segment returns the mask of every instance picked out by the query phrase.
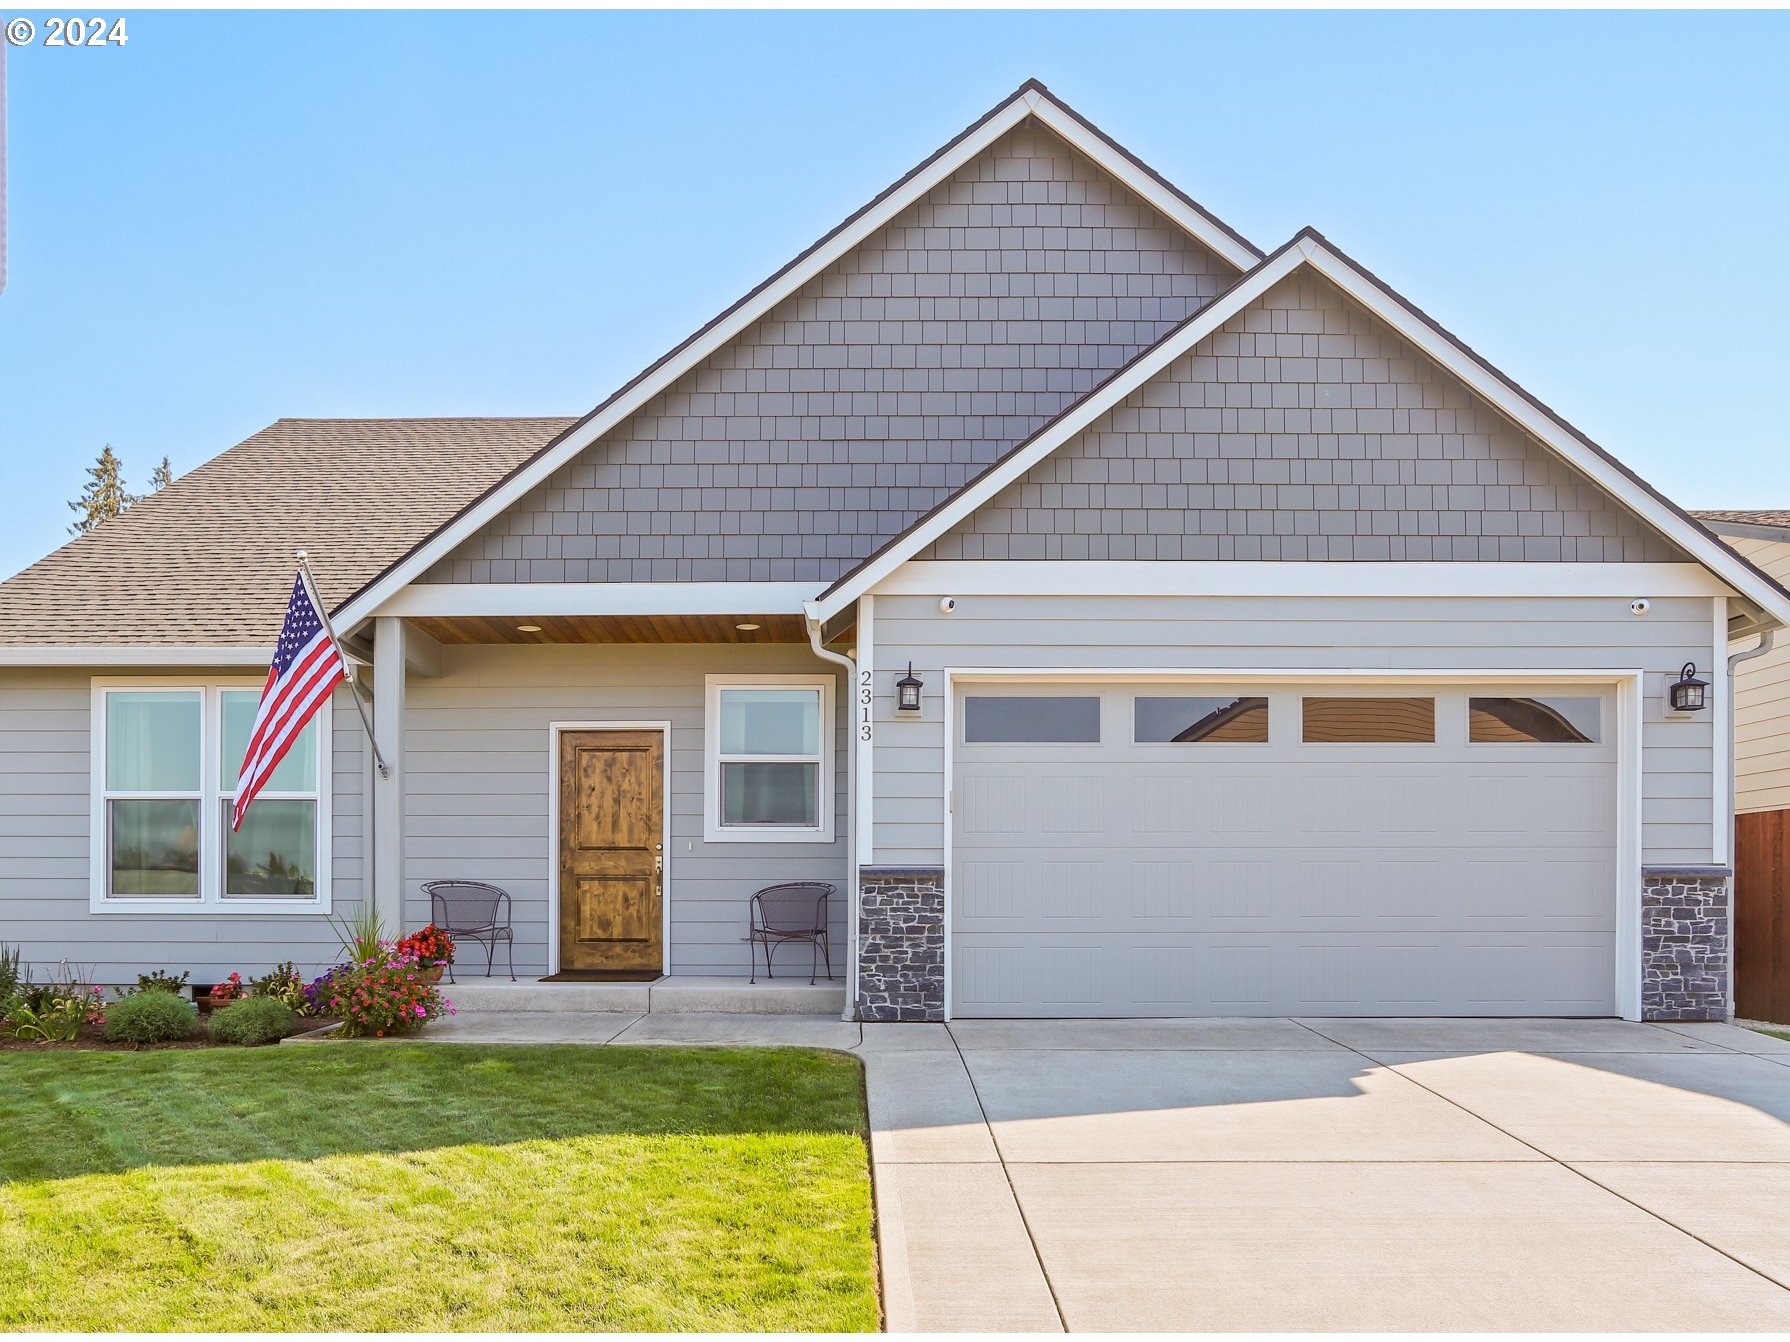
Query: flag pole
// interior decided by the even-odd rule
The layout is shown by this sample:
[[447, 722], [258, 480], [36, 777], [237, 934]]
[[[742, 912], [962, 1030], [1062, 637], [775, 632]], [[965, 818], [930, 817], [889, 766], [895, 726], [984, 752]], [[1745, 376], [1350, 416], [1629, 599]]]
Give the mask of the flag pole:
[[378, 745], [368, 711], [358, 688], [349, 658], [334, 630], [330, 620], [327, 607], [319, 596], [309, 564], [307, 550], [299, 549], [294, 552], [299, 566], [299, 572], [313, 606], [317, 611], [326, 633], [341, 659], [346, 673], [345, 679], [358, 711], [381, 776], [390, 779], [390, 772]]

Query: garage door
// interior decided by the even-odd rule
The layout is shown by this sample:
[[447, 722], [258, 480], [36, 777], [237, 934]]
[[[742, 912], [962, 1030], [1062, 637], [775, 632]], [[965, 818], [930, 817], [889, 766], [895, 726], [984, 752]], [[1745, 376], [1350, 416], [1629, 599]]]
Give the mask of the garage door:
[[1614, 1015], [1615, 855], [1615, 722], [1608, 696], [1582, 687], [1360, 688], [1080, 684], [1035, 686], [980, 684], [960, 689], [954, 708], [950, 976], [953, 1013], [963, 1017], [1283, 1015]]

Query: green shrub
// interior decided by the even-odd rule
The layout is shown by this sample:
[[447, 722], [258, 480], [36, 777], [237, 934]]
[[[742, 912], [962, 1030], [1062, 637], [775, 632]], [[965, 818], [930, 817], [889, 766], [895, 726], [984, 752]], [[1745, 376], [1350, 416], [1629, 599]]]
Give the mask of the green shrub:
[[297, 1028], [297, 1016], [286, 1004], [273, 996], [247, 999], [212, 1013], [209, 1023], [209, 1035], [215, 1044], [260, 1045], [276, 1043]]
[[188, 1038], [197, 1022], [198, 1013], [195, 1005], [165, 990], [154, 989], [136, 993], [110, 1006], [106, 1012], [105, 1037], [108, 1041], [142, 1045], [176, 1041]]
[[149, 973], [137, 975], [137, 988], [126, 995], [148, 991], [162, 991], [181, 996], [190, 979], [190, 971], [183, 971], [177, 977], [168, 971], [156, 970]]
[[21, 985], [25, 980], [21, 972], [21, 952], [19, 948], [0, 942], [0, 1003], [14, 1000]]
[[279, 964], [265, 976], [252, 979], [250, 983], [250, 995], [254, 998], [276, 999], [295, 1012], [303, 1015], [307, 1008], [304, 990], [304, 983], [292, 961], [286, 961]]

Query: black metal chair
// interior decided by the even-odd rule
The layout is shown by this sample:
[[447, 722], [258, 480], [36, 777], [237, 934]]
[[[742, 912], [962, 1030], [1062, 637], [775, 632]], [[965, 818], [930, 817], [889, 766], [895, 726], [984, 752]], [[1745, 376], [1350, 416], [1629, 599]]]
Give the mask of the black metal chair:
[[[421, 888], [431, 899], [432, 923], [457, 943], [463, 939], [481, 943], [487, 946], [487, 977], [491, 977], [496, 945], [501, 941], [506, 945], [510, 979], [515, 982], [510, 895], [500, 888], [483, 882], [461, 880], [424, 882]], [[451, 962], [448, 967], [449, 981], [456, 982]]]
[[761, 889], [752, 895], [749, 902], [749, 947], [752, 963], [751, 982], [756, 983], [756, 951], [761, 944], [766, 952], [767, 978], [774, 978], [773, 960], [776, 947], [793, 942], [807, 942], [811, 947], [811, 985], [816, 981], [819, 955], [825, 955], [827, 979], [832, 980], [828, 931], [828, 900], [837, 887], [827, 882], [799, 881], [778, 884]]

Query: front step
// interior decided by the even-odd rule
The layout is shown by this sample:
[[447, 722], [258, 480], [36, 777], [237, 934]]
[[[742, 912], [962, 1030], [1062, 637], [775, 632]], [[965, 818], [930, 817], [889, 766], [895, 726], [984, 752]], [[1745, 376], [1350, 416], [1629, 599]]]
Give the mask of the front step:
[[455, 985], [444, 981], [439, 987], [458, 1012], [549, 1012], [702, 1013], [840, 1016], [846, 1001], [843, 981], [761, 980], [754, 984], [739, 978], [696, 976], [668, 976], [649, 983], [547, 983], [535, 980], [466, 979]]

